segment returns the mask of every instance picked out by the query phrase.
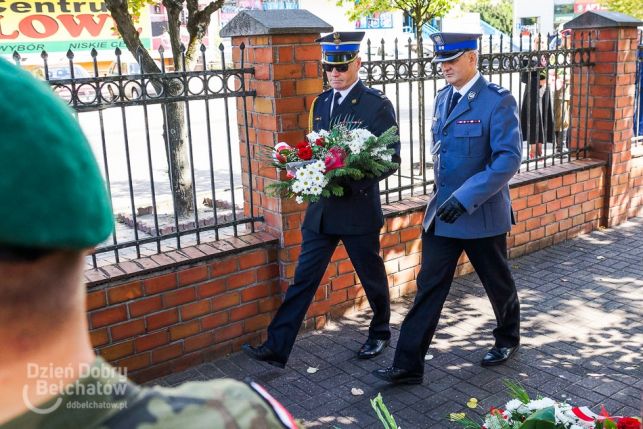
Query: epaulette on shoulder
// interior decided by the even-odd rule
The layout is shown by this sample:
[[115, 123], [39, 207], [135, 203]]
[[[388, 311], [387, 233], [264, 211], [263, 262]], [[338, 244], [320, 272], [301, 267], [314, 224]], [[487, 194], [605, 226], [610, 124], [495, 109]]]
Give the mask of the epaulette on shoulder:
[[376, 97], [382, 99], [387, 99], [387, 96], [381, 91], [377, 89], [369, 87], [366, 87], [365, 93]]
[[510, 91], [507, 89], [494, 83], [489, 83], [488, 87], [491, 91], [499, 95], [504, 96], [510, 94]]

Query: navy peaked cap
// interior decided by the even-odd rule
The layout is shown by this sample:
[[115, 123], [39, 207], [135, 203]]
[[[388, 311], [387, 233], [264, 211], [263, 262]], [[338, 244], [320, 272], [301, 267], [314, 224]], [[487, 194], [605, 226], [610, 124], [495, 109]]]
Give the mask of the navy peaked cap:
[[362, 30], [355, 32], [335, 32], [315, 40], [321, 44], [323, 58], [322, 59], [324, 63], [337, 64], [350, 63], [356, 58], [360, 48], [360, 44], [365, 34]]
[[439, 32], [429, 35], [434, 43], [434, 57], [432, 62], [440, 62], [449, 61], [457, 58], [467, 51], [472, 50], [476, 50], [478, 47], [478, 39], [482, 34], [468, 33], [451, 33]]

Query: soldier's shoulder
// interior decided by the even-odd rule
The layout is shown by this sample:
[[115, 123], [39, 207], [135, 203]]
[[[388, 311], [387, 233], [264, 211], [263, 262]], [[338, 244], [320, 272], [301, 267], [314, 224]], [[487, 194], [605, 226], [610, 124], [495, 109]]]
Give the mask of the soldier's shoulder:
[[320, 101], [320, 100], [324, 99], [328, 96], [329, 96], [332, 91], [332, 88], [325, 91], [324, 91], [315, 97], [312, 102], [312, 106], [317, 107]]
[[506, 88], [494, 83], [489, 83], [487, 86], [491, 93], [501, 97], [504, 97], [511, 94], [511, 92]]
[[438, 94], [442, 93], [451, 87], [451, 85], [445, 85], [445, 86], [438, 90], [436, 94]]
[[155, 387], [142, 389], [136, 399], [102, 425], [105, 429], [127, 427], [157, 429], [182, 427], [226, 427], [231, 421], [235, 423], [235, 427], [252, 427], [253, 422], [260, 421], [265, 428], [297, 428], [295, 421], [285, 409], [259, 386], [253, 383], [243, 383], [229, 378], [202, 382], [189, 382], [173, 388]]
[[381, 91], [381, 90], [370, 87], [365, 86], [364, 93], [367, 97], [373, 97], [377, 99], [384, 100], [388, 100], [387, 96]]

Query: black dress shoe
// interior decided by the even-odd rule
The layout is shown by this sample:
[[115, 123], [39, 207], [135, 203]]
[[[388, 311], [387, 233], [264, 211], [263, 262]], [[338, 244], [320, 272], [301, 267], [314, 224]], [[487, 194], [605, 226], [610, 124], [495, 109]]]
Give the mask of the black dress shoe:
[[481, 366], [492, 366], [499, 365], [503, 363], [512, 357], [514, 353], [518, 350], [519, 346], [517, 345], [512, 347], [498, 347], [494, 346], [486, 353], [481, 362]]
[[412, 372], [404, 369], [392, 366], [387, 368], [375, 370], [372, 373], [375, 377], [393, 384], [421, 384], [423, 381], [423, 374], [419, 373]]
[[362, 345], [357, 355], [359, 359], [369, 359], [374, 357], [380, 354], [389, 343], [389, 340], [375, 339], [369, 339]]
[[261, 345], [257, 347], [254, 347], [249, 344], [243, 344], [242, 347], [243, 352], [251, 358], [255, 360], [265, 362], [271, 365], [281, 368], [285, 368], [285, 362], [281, 359], [270, 349], [264, 345]]

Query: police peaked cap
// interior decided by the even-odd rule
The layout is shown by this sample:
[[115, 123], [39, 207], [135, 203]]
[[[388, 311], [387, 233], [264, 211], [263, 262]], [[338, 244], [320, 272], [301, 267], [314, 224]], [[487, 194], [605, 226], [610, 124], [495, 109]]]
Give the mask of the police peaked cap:
[[113, 216], [107, 190], [91, 148], [71, 110], [57, 97], [48, 85], [35, 79], [32, 75], [0, 58], [0, 246], [33, 248], [78, 250], [94, 246], [107, 238], [113, 229]]
[[434, 63], [454, 60], [469, 50], [477, 50], [478, 46], [477, 42], [481, 34], [467, 33], [449, 33], [440, 32], [429, 35], [434, 43], [434, 57], [432, 61]]
[[334, 32], [314, 41], [321, 43], [322, 53], [322, 62], [329, 64], [340, 64], [349, 63], [355, 60], [359, 51], [360, 44], [365, 34], [362, 30], [357, 32]]

